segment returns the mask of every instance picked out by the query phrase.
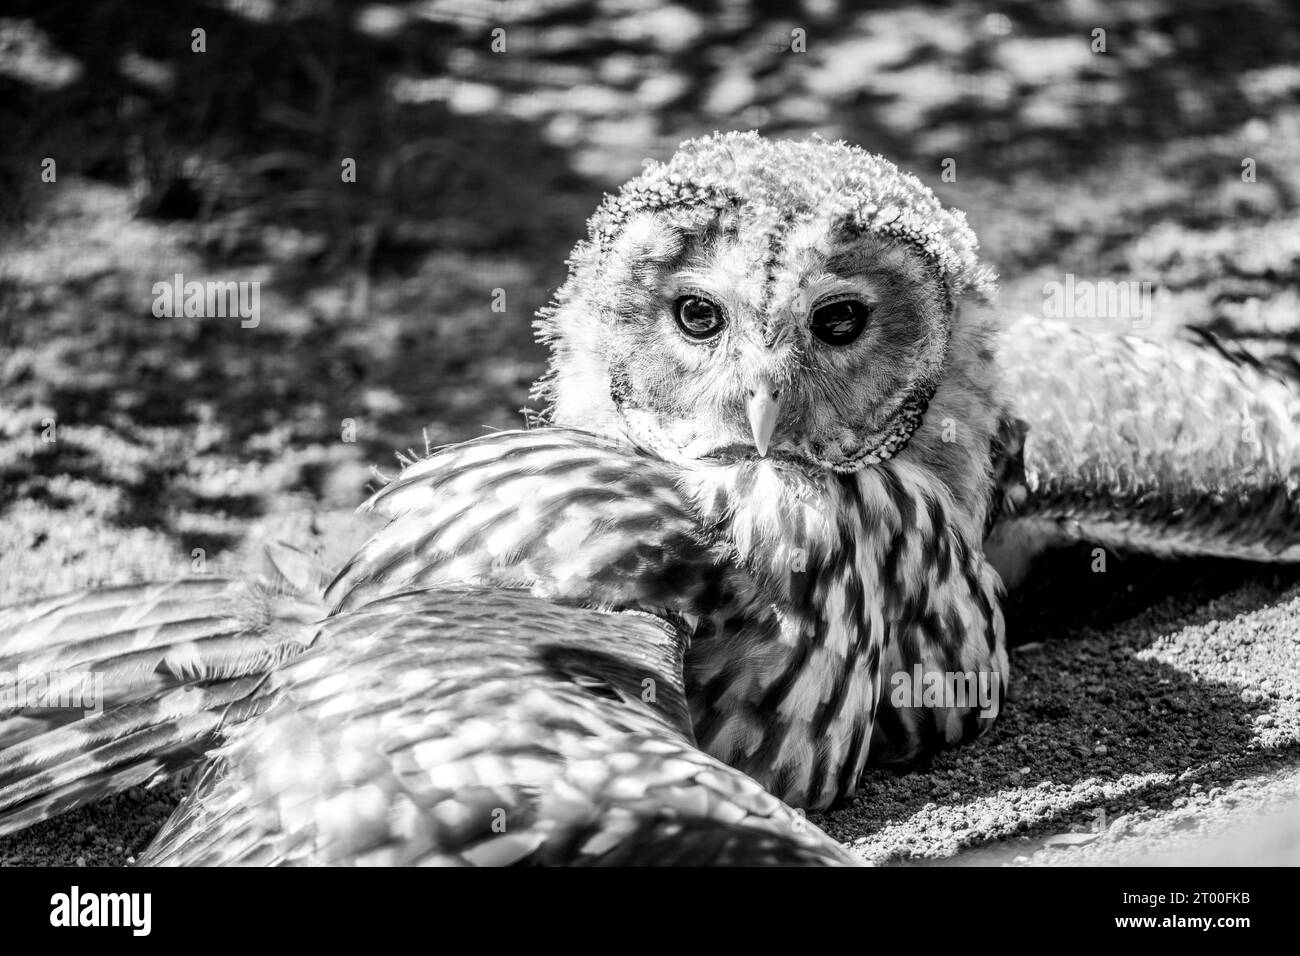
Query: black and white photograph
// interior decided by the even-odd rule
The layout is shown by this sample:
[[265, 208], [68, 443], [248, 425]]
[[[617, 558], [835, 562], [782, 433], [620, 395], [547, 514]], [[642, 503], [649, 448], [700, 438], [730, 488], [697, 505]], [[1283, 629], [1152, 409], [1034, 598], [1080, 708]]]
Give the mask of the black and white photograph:
[[107, 893], [137, 867], [747, 867], [989, 868], [988, 888], [1019, 870], [1164, 874], [1093, 893], [1081, 909], [1115, 938], [1159, 925], [1243, 938], [1255, 914], [1234, 868], [1300, 865], [1300, 6], [1285, 0], [880, 0], [172, 0], [4, 0], [0, 24], [0, 873], [62, 887], [26, 921], [148, 935], [148, 906]]

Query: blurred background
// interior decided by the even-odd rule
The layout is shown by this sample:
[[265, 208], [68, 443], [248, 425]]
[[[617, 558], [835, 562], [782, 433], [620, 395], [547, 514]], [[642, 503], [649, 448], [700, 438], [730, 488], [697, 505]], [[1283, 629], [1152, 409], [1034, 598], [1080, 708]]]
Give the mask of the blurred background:
[[[0, 602], [75, 586], [188, 572], [197, 548], [213, 571], [227, 570], [251, 531], [283, 515], [352, 509], [376, 480], [371, 467], [395, 471], [393, 451], [470, 438], [488, 428], [516, 427], [545, 355], [531, 339], [531, 317], [565, 277], [564, 257], [602, 196], [686, 138], [721, 128], [848, 140], [899, 161], [968, 215], [1002, 281], [1005, 311], [1043, 312], [1044, 284], [1066, 276], [1152, 282], [1159, 324], [1199, 324], [1276, 356], [1296, 347], [1300, 227], [1300, 5], [1259, 0], [1059, 0], [853, 4], [839, 0], [721, 0], [690, 4], [600, 0], [366, 3], [343, 0], [169, 0], [162, 2], [6, 0], [0, 29]], [[187, 280], [260, 282], [260, 324], [244, 329], [237, 318], [156, 318], [152, 286], [179, 273]], [[356, 182], [341, 181], [343, 160], [355, 160]]]

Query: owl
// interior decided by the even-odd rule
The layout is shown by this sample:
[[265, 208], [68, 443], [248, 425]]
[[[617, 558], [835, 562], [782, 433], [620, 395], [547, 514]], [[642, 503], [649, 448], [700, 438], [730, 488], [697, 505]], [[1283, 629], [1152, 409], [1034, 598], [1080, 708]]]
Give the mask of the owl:
[[1278, 562], [1300, 561], [1300, 397], [1284, 378], [1208, 336], [1157, 343], [1040, 320], [1000, 321], [994, 305], [995, 281], [963, 216], [890, 162], [844, 143], [770, 141], [751, 132], [696, 139], [604, 200], [570, 259], [570, 276], [537, 323], [552, 356], [530, 427], [435, 450], [412, 462], [364, 506], [376, 530], [339, 570], [289, 546], [270, 547], [244, 583], [205, 579], [67, 595], [0, 610], [0, 672], [34, 676], [83, 668], [105, 675], [103, 714], [59, 721], [18, 705], [0, 713], [0, 832], [8, 832], [104, 794], [196, 766], [195, 786], [145, 856], [150, 863], [853, 863], [803, 815], [850, 798], [867, 764], [904, 764], [977, 736], [997, 719], [1009, 678], [1001, 598], [1040, 549], [1074, 541], [1165, 555], [1210, 554]]

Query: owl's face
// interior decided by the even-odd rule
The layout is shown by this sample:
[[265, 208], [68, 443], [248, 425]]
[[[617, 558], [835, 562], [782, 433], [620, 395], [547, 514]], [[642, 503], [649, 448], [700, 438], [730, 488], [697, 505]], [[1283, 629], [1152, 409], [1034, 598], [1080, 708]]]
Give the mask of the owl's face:
[[778, 462], [846, 472], [888, 456], [914, 429], [932, 390], [948, 339], [947, 299], [934, 269], [904, 243], [812, 222], [794, 230], [773, 250], [765, 230], [747, 232], [744, 208], [714, 213], [699, 223], [661, 212], [643, 213], [628, 222], [612, 251], [609, 274], [621, 277], [594, 306], [606, 316], [599, 327], [600, 351], [607, 359], [611, 398], [630, 438], [667, 460], [727, 462], [768, 457]]
[[837, 143], [774, 143], [753, 135], [726, 135], [687, 144], [667, 165], [653, 168], [608, 200], [592, 221], [592, 238], [574, 250], [570, 280], [539, 325], [553, 352], [552, 371], [538, 393], [553, 402], [553, 421], [626, 437], [667, 460], [682, 464], [733, 463], [760, 460], [808, 472], [851, 472], [893, 456], [911, 441], [941, 380], [953, 331], [955, 295], [992, 282], [974, 259], [974, 239], [960, 216], [943, 209], [925, 186], [885, 161]]

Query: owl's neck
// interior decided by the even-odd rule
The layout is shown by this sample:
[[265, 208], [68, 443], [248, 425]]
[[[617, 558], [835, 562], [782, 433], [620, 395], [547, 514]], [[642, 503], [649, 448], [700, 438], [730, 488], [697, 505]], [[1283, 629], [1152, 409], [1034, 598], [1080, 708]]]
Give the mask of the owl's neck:
[[[933, 472], [906, 461], [889, 461], [851, 475], [826, 475], [813, 481], [764, 462], [684, 472], [678, 482], [703, 518], [732, 544], [736, 563], [748, 572], [730, 604], [702, 627], [687, 656], [687, 685], [698, 742], [705, 750], [752, 775], [779, 796], [798, 805], [819, 809], [852, 792], [869, 753], [907, 760], [928, 743], [955, 743], [973, 730], [968, 710], [920, 714], [879, 709], [892, 675], [920, 665], [926, 673], [985, 671], [1002, 638], [996, 579], [980, 552], [982, 515], [966, 513]], [[889, 734], [882, 735], [877, 718], [888, 718]]]

